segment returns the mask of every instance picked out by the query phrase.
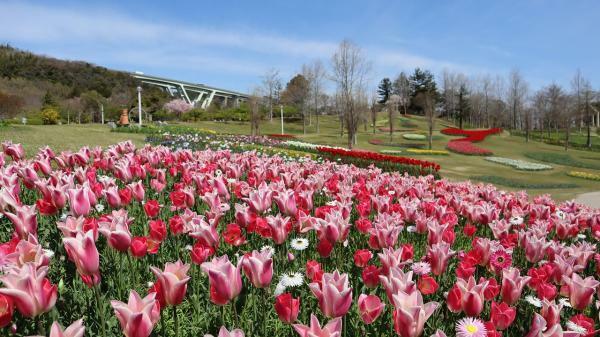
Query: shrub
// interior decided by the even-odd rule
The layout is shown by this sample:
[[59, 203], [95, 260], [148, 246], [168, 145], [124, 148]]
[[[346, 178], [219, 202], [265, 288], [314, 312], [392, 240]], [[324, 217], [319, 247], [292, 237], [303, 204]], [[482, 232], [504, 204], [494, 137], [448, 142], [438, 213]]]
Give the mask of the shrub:
[[600, 174], [595, 174], [586, 172], [578, 171], [571, 171], [567, 173], [568, 176], [572, 176], [573, 177], [587, 179], [587, 180], [600, 181]]
[[552, 169], [552, 166], [520, 160], [513, 159], [501, 157], [486, 157], [485, 160], [503, 165], [509, 166], [514, 168], [518, 170], [531, 171], [535, 171], [548, 170]]
[[44, 125], [48, 125], [57, 124], [60, 119], [60, 116], [58, 111], [53, 107], [45, 107], [41, 112], [41, 116], [42, 122]]

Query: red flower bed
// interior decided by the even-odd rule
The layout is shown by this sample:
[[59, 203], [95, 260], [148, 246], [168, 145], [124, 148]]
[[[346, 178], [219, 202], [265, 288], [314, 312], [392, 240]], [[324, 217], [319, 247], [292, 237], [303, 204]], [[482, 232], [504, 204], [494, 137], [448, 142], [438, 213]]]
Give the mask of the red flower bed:
[[379, 139], [372, 139], [368, 140], [369, 143], [375, 145], [382, 145], [384, 143], [383, 140]]
[[318, 147], [317, 152], [336, 156], [354, 158], [376, 162], [384, 162], [398, 164], [402, 165], [417, 166], [425, 170], [430, 170], [436, 172], [440, 170], [440, 165], [434, 162], [427, 161], [404, 157], [388, 155], [368, 151], [356, 150], [349, 150], [337, 148], [322, 147]]
[[266, 136], [271, 138], [280, 139], [292, 139], [297, 138], [293, 135], [289, 134], [267, 134]]
[[492, 152], [474, 145], [473, 142], [479, 142], [484, 140], [487, 136], [503, 132], [501, 128], [494, 128], [482, 130], [464, 130], [456, 128], [447, 128], [440, 131], [443, 134], [457, 136], [467, 136], [464, 138], [450, 140], [447, 145], [447, 149], [457, 153], [469, 155], [481, 155], [485, 156], [494, 154]]

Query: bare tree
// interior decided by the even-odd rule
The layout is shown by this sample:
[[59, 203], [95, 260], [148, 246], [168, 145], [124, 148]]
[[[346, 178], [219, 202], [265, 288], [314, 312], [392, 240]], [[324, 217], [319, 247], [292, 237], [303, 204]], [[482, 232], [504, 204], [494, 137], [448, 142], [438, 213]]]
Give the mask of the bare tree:
[[388, 114], [389, 125], [390, 133], [390, 143], [393, 139], [393, 133], [394, 129], [393, 122], [401, 100], [399, 95], [394, 94], [390, 96], [390, 97], [386, 103], [386, 107]]
[[507, 95], [508, 102], [511, 108], [512, 115], [511, 122], [511, 127], [515, 130], [519, 128], [520, 116], [521, 112], [523, 108], [525, 98], [527, 94], [528, 88], [527, 84], [518, 70], [514, 68], [509, 75], [509, 86], [508, 90]]
[[248, 105], [250, 109], [250, 114], [251, 136], [259, 136], [260, 111], [261, 95], [259, 88], [255, 88], [251, 94], [248, 99]]
[[410, 102], [410, 85], [408, 77], [405, 72], [401, 72], [398, 76], [393, 83], [393, 93], [399, 97], [399, 103], [402, 107], [404, 115], [406, 116], [408, 106]]
[[268, 102], [269, 120], [272, 121], [273, 119], [273, 103], [282, 85], [281, 80], [279, 76], [279, 70], [270, 67], [262, 77], [262, 82], [263, 88], [266, 94]]
[[[324, 66], [321, 60], [315, 60], [307, 65], [303, 65], [302, 70], [303, 75], [305, 76], [309, 83], [310, 91], [310, 97], [312, 104], [313, 112], [316, 118], [316, 133], [318, 134], [320, 131], [319, 119], [320, 111], [320, 107], [322, 104], [321, 100], [323, 92], [324, 85], [324, 81], [327, 74]], [[312, 124], [311, 114], [309, 117], [309, 125], [313, 125]]]
[[371, 67], [361, 49], [356, 45], [348, 40], [343, 40], [334, 54], [332, 58], [332, 66], [333, 70], [332, 79], [336, 83], [338, 92], [340, 96], [341, 107], [344, 111], [346, 128], [348, 132], [348, 148], [351, 149], [356, 140], [356, 134], [361, 112], [359, 108], [359, 101], [364, 95], [367, 77]]

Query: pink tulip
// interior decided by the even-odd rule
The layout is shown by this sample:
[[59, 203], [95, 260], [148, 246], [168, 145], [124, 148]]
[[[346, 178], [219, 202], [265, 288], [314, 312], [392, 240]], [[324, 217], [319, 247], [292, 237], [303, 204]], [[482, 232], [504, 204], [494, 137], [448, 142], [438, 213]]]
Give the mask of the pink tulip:
[[186, 210], [182, 218], [184, 221], [185, 232], [186, 232], [192, 237], [198, 240], [203, 244], [210, 247], [218, 247], [220, 238], [219, 234], [216, 229], [216, 226], [214, 226], [205, 221], [205, 219], [201, 216], [199, 216], [190, 210]]
[[406, 264], [410, 263], [410, 260], [404, 262], [403, 256], [404, 248], [401, 247], [397, 249], [389, 248], [384, 248], [381, 253], [377, 254], [382, 265], [383, 270], [383, 274], [388, 275], [391, 268], [403, 268]]
[[[222, 326], [219, 332], [218, 337], [245, 337], [245, 335], [243, 331], [239, 329], [235, 329], [231, 331], [227, 330], [226, 326]], [[204, 337], [213, 337], [212, 335], [206, 334], [208, 335], [204, 335]]]
[[528, 276], [521, 277], [519, 269], [512, 267], [503, 270], [503, 277], [502, 281], [501, 290], [502, 301], [510, 305], [516, 303], [520, 297], [524, 286], [532, 279]]
[[291, 217], [295, 217], [297, 214], [297, 210], [295, 198], [295, 194], [294, 190], [289, 189], [282, 192], [279, 192], [277, 196], [273, 197], [278, 206], [279, 210], [284, 214]]
[[10, 156], [13, 160], [14, 161], [18, 161], [23, 158], [24, 158], [25, 152], [23, 148], [22, 144], [13, 144], [11, 141], [7, 140], [2, 143], [3, 150], [6, 155]]
[[270, 228], [271, 236], [273, 240], [276, 244], [283, 244], [286, 240], [288, 235], [292, 228], [289, 216], [284, 218], [283, 218], [280, 213], [275, 216], [267, 216], [266, 219], [267, 224]]
[[393, 303], [393, 295], [401, 291], [410, 294], [416, 290], [416, 284], [412, 281], [413, 274], [412, 270], [406, 273], [398, 267], [393, 267], [389, 270], [388, 275], [379, 275], [379, 279], [385, 290], [389, 301]]
[[21, 205], [16, 207], [15, 212], [16, 213], [6, 212], [4, 214], [13, 224], [15, 231], [21, 239], [27, 239], [30, 233], [37, 237], [37, 229], [36, 206]]
[[433, 302], [424, 303], [421, 293], [419, 291], [415, 291], [410, 294], [401, 291], [393, 296], [395, 309], [393, 313], [394, 327], [397, 334], [402, 337], [418, 337], [422, 335], [425, 323], [427, 320], [439, 306], [439, 303]]
[[87, 187], [80, 187], [68, 190], [69, 201], [71, 209], [71, 213], [75, 216], [79, 216], [81, 215], [86, 216], [90, 213], [91, 207], [95, 204], [95, 200], [93, 196], [93, 192]]
[[302, 324], [294, 324], [293, 326], [294, 330], [298, 333], [300, 337], [341, 337], [342, 321], [339, 317], [329, 321], [322, 329], [317, 317], [311, 314], [310, 327]]
[[377, 295], [369, 295], [361, 294], [358, 299], [358, 303], [359, 313], [362, 320], [365, 324], [370, 324], [374, 322], [379, 316], [382, 312], [385, 306]]
[[345, 218], [341, 212], [337, 210], [332, 210], [325, 215], [325, 219], [316, 219], [315, 227], [317, 231], [318, 236], [320, 240], [326, 240], [332, 243], [345, 241], [348, 235], [351, 226], [347, 218]]
[[316, 282], [308, 284], [311, 290], [318, 300], [321, 311], [328, 317], [332, 318], [344, 316], [348, 311], [351, 305], [352, 299], [352, 290], [348, 284], [348, 274], [340, 274], [337, 270], [332, 273], [327, 273], [323, 274], [321, 283]]
[[151, 270], [157, 278], [157, 280], [160, 284], [161, 293], [161, 298], [164, 298], [166, 304], [172, 306], [179, 305], [183, 300], [186, 294], [187, 284], [190, 279], [187, 275], [190, 265], [188, 264], [184, 264], [179, 260], [174, 263], [166, 263], [165, 266], [164, 271], [159, 270], [158, 268], [150, 267]]
[[129, 225], [133, 219], [129, 218], [126, 210], [122, 209], [123, 210], [113, 211], [110, 216], [107, 216], [105, 221], [101, 221], [98, 223], [99, 227], [99, 232], [106, 237], [110, 246], [115, 249], [121, 252], [126, 252], [131, 244], [131, 234], [129, 229]]
[[577, 273], [573, 273], [571, 277], [563, 276], [563, 280], [569, 289], [570, 301], [573, 307], [578, 310], [583, 310], [592, 302], [593, 296], [597, 288], [600, 283], [591, 276], [587, 277], [584, 279], [580, 277]]
[[257, 213], [262, 214], [271, 207], [272, 201], [272, 190], [263, 183], [259, 186], [257, 190], [253, 190], [249, 193], [249, 197], [242, 199], [247, 202], [251, 209]]
[[240, 270], [242, 263], [238, 263], [237, 267], [230, 262], [227, 255], [222, 255], [224, 256], [214, 258], [209, 262], [202, 263], [201, 267], [204, 272], [208, 273], [211, 291], [211, 301], [218, 305], [225, 305], [231, 300], [238, 296], [242, 288], [242, 282]]
[[4, 263], [0, 263], [0, 265], [16, 267], [20, 268], [28, 264], [32, 264], [37, 268], [44, 266], [49, 266], [50, 258], [47, 253], [38, 242], [37, 238], [31, 234], [30, 234], [27, 240], [20, 240], [16, 245], [14, 251], [4, 257]]
[[109, 207], [116, 209], [120, 207], [121, 207], [122, 201], [121, 203], [121, 198], [119, 194], [119, 191], [117, 186], [112, 186], [104, 190], [104, 195]]
[[461, 278], [457, 278], [456, 286], [457, 286], [461, 293], [461, 307], [463, 311], [466, 314], [471, 317], [477, 317], [482, 311], [484, 307], [484, 300], [485, 298], [484, 293], [489, 281], [484, 281], [480, 283], [476, 282], [472, 275], [467, 281]]
[[90, 282], [85, 282], [89, 285], [95, 285], [100, 282], [99, 267], [99, 254], [95, 244], [93, 231], [91, 229], [85, 233], [78, 233], [75, 238], [67, 237], [63, 239], [64, 246], [70, 260], [74, 262], [77, 268], [77, 270], [84, 280], [89, 280]]
[[71, 324], [70, 326], [63, 330], [57, 321], [52, 324], [49, 337], [83, 337], [85, 332], [85, 328], [83, 324], [83, 319], [79, 319]]
[[437, 276], [441, 275], [446, 269], [448, 265], [450, 257], [455, 253], [451, 250], [449, 244], [445, 242], [441, 242], [433, 245], [428, 248], [427, 255], [429, 262], [431, 266], [432, 273]]
[[542, 299], [542, 307], [540, 313], [545, 320], [548, 326], [553, 326], [556, 324], [560, 324], [560, 315], [563, 305], [561, 304], [556, 304], [554, 301], [550, 301], [546, 299]]
[[116, 300], [110, 302], [120, 323], [123, 334], [127, 337], [148, 337], [151, 333], [155, 325], [158, 321], [160, 317], [160, 307], [159, 302], [155, 299], [156, 293], [151, 293], [142, 299], [140, 295], [135, 290], [131, 290], [127, 304]]
[[26, 317], [34, 317], [49, 311], [54, 307], [57, 297], [57, 289], [56, 285], [52, 285], [46, 277], [48, 270], [47, 266], [37, 268], [32, 264], [27, 264], [19, 269], [12, 269], [0, 278], [5, 287], [0, 289], [0, 293], [11, 297], [20, 313]]
[[403, 227], [391, 221], [379, 221], [374, 224], [374, 227], [369, 230], [369, 232], [377, 243], [378, 248], [389, 248], [393, 249], [397, 242], [399, 234]]
[[134, 183], [131, 183], [126, 186], [131, 190], [133, 196], [138, 202], [142, 202], [144, 199], [145, 195], [145, 191], [144, 186], [141, 180]]
[[273, 274], [273, 260], [268, 251], [259, 252], [255, 250], [251, 253], [245, 255], [242, 259], [242, 267], [246, 276], [256, 288], [264, 288], [269, 286], [271, 282]]
[[525, 251], [525, 256], [527, 260], [531, 263], [536, 263], [543, 259], [547, 248], [551, 245], [546, 241], [545, 237], [538, 237], [532, 234], [525, 234], [521, 239], [521, 234], [519, 240]]

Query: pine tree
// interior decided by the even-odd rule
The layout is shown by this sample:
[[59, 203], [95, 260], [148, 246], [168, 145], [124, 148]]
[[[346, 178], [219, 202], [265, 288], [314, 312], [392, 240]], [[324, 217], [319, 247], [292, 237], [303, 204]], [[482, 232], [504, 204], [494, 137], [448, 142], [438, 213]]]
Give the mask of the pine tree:
[[377, 91], [379, 97], [378, 102], [380, 104], [386, 104], [389, 99], [392, 93], [392, 83], [390, 79], [386, 77], [387, 78], [383, 78], [378, 86], [378, 90]]

